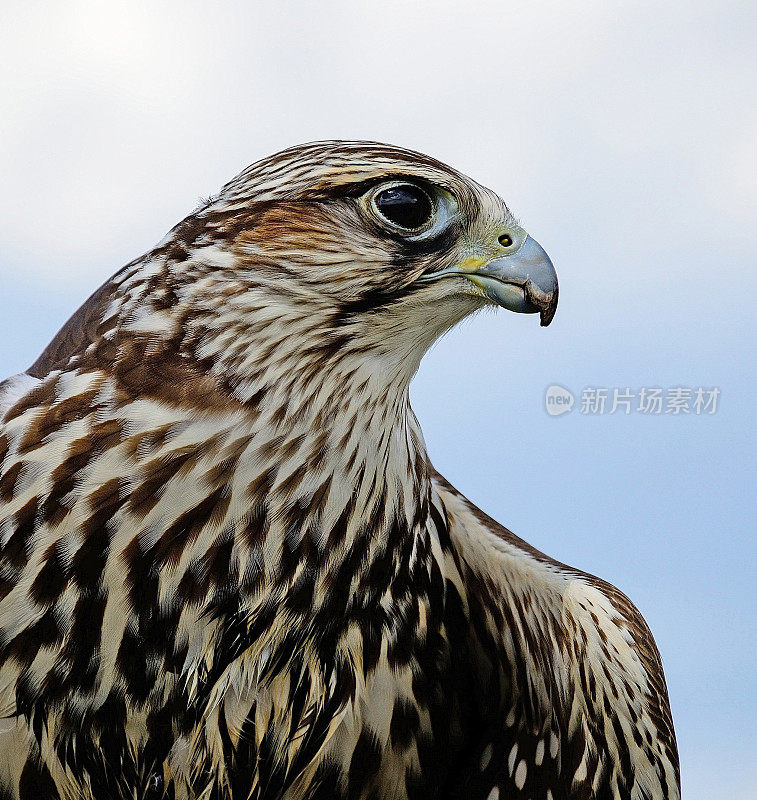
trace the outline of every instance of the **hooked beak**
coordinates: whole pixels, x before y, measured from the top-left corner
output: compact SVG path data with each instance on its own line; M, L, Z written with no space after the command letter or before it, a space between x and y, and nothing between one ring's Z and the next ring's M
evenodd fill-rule
M521 246L513 252L495 257L472 270L458 266L424 275L421 281L426 282L444 277L466 277L479 287L487 297L500 306L519 313L539 313L541 326L548 326L555 315L558 299L558 284L556 272L550 258L536 240L526 234Z

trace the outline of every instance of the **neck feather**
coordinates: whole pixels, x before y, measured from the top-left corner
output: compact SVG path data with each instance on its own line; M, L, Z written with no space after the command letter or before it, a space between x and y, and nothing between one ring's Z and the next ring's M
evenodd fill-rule
M119 286L121 305L114 319L108 357L125 349L112 346L119 341L142 342L129 373L148 370L151 359L157 359L156 373L181 364L190 377L183 384L191 386L214 382L218 405L228 413L227 449L235 452L233 468L244 477L247 506L258 510L265 536L253 537L267 570L284 571L287 552L310 553L313 565L328 573L354 558L374 560L392 548L411 552L414 538L426 522L430 484L426 452L421 431L409 405L408 385L428 344L403 336L390 314L377 319L335 320L334 309L310 290L285 285L261 267L243 286L235 272L227 275L217 266L191 262L182 264L182 279L170 288L170 308L149 281L140 292L139 271ZM187 391L177 385L177 411L199 421L209 400L193 408ZM161 274L169 286L174 270L168 264ZM374 323L373 341L368 340L369 323ZM407 343L398 348L399 337Z

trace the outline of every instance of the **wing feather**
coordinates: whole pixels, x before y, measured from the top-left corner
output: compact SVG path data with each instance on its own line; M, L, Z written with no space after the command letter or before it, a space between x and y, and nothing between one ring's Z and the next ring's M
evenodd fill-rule
M482 615L490 636L479 638L478 648L485 650L483 662L499 664L502 672L501 706L486 726L475 757L466 773L465 791L473 798L563 798L603 797L633 800L674 800L680 796L678 757L662 663L652 635L641 614L622 592L604 581L556 561L539 552L477 508L438 474L434 482L447 514L452 550L474 613Z

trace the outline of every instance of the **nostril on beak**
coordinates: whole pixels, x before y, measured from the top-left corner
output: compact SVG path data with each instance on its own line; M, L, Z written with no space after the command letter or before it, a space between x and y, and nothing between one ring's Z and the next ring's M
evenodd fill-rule
M504 247L510 247L513 243L513 239L511 235L507 233L502 233L498 238L500 245Z

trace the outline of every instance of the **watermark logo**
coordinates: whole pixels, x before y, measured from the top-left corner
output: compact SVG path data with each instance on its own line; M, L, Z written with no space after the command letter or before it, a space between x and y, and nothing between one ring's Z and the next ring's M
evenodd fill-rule
M676 386L667 388L657 387L643 387L635 391L628 387L587 387L582 390L578 410L580 414L594 416L636 413L646 415L712 415L716 413L721 392L718 387L691 387ZM545 409L550 416L560 416L572 410L575 402L574 394L563 386L554 383L545 390Z
M545 394L545 404L547 413L551 416L559 416L572 410L575 400L574 396L570 391L559 385L553 384L548 387Z

